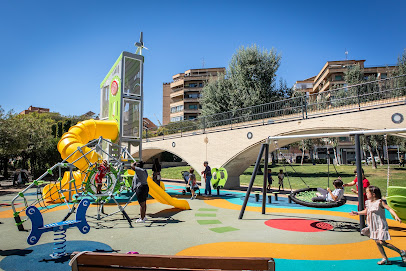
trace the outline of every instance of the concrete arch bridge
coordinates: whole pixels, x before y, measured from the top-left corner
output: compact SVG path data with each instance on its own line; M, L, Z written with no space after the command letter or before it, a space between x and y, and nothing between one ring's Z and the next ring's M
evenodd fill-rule
M239 176L251 165L255 162L261 145L270 136L352 131L357 130L368 130L406 128L406 98L405 87L399 88L389 87L384 88L380 79L377 84L381 84L380 90L369 92L365 96L352 94L347 86L347 94L342 98L331 100L332 96L343 89L323 94L331 99L324 99L327 97L305 97L295 98L279 102L270 109L269 105L261 105L262 109L250 114L251 120L238 122L233 119L228 119L218 126L210 125L210 120L206 120L202 128L191 131L155 137L144 140L142 148L142 158L146 160L163 151L168 151L183 159L198 171L203 170L203 162L207 160L211 167L223 167L227 169L229 177L225 188L239 187L240 183ZM293 143L296 139L291 139L278 142L278 147ZM362 88L371 87L370 83L357 86L357 92L361 93ZM270 144L270 151L275 150L275 146ZM249 115L243 112L245 116Z

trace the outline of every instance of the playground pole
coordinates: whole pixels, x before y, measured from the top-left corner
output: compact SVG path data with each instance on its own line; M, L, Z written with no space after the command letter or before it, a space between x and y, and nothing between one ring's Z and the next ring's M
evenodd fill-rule
M359 134L355 134L355 138L356 158L357 178L358 186L358 211L360 211L364 210L364 199L363 195L364 191L363 186L363 178L361 162L361 153L360 140L360 136ZM365 226L365 217L364 215L360 215L360 230L364 228Z
M265 144L264 164L264 168L263 172L264 176L263 181L263 190L262 207L262 214L265 214L266 196L267 181L268 167L269 146L269 145L270 144Z
M239 219L242 219L244 214L245 210L250 194L253 184L255 180L260 163L265 147L266 144L262 144L261 147L257 160L255 164L254 171L253 171L249 185L247 189L246 195L240 212Z

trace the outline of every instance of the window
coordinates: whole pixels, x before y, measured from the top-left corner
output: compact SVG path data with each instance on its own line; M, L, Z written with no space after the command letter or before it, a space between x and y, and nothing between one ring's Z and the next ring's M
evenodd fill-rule
M192 88L194 88L198 86L197 83L189 83L189 87Z
M140 123L141 109L141 105L140 101L131 100L127 99L123 99L123 109L122 122L123 134L121 134L125 137L138 138L140 137Z
M203 87L203 83L199 83L199 87Z
M200 98L201 96L202 95L197 93L194 93L190 94L185 94L185 98L194 99Z
M178 112L183 111L183 107L184 109L183 105L178 105L180 106L171 107L171 113L175 113Z
M197 116L189 116L188 118L189 120L193 120L197 118Z
M387 73L381 73L381 79L386 79L387 77Z
M102 88L101 93L102 102L101 109L101 118L104 119L109 117L109 88L110 87L106 86Z
M197 110L198 109L198 105L197 104L195 105L189 105L189 109L193 110Z
M335 75L335 77L334 81L342 81L343 79L342 75Z
M170 122L174 122L181 121L183 120L183 116L180 116L176 117L171 117L171 118Z
M136 95L141 95L141 84L142 84L141 80L142 78L141 61L136 59L125 57L124 84L124 92L125 94Z

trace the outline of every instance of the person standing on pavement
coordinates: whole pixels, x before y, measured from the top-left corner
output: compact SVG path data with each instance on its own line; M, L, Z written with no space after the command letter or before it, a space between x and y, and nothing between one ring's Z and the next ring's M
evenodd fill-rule
M140 218L136 220L136 223L143 223L147 220L146 215L146 201L148 197L149 187L147 181L148 175L147 170L143 169L143 163L144 162L141 161L134 163L131 167L135 172L132 185L133 191L134 189L140 206Z
M161 164L159 162L158 158L155 158L152 168L153 174L153 181L159 186L160 186L161 176Z
M208 161L205 161L203 165L204 165L205 169L205 170L200 173L203 174L203 178L205 179L205 195L210 195L211 197L211 183L212 175L210 166L208 165Z

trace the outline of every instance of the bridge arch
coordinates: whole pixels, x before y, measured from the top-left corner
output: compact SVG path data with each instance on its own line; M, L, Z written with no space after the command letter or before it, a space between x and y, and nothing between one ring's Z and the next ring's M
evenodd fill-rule
M405 114L406 110L406 104L404 99L394 106L380 107L372 109L329 114L305 119L299 119L277 123L263 122L263 124L255 126L250 123L242 123L238 127L226 130L218 129L214 132L207 131L199 134L168 139L143 143L143 153L150 149L166 150L182 158L198 171L203 170L203 161L208 160L211 167L224 167L228 170L229 178L226 188L239 187L239 177L250 165L254 163L259 151L260 144L266 140L268 136L288 135L310 133L337 132L355 130L367 130L405 128L406 122L397 123L391 120L394 114ZM292 142L282 141L277 144L281 147ZM270 145L270 151L274 150L276 146Z

